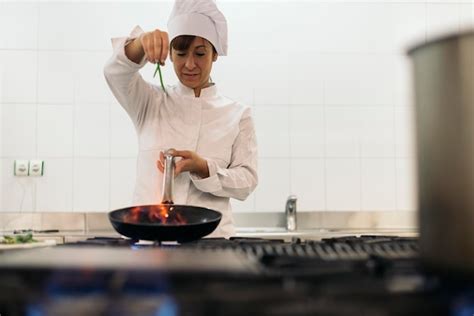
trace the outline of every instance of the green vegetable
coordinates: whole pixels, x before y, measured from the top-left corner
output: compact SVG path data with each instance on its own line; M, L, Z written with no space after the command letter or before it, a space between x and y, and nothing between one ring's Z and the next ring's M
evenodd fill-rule
M5 244L15 244L30 243L37 242L37 240L33 239L33 237L31 233L27 233L29 234L22 234L11 236L7 235L3 236L4 239L0 243Z
M155 77L157 72L159 73L160 80L161 86L164 92L166 93L166 92L163 82L161 70L160 65L161 64L157 63L157 66L153 76L153 78Z

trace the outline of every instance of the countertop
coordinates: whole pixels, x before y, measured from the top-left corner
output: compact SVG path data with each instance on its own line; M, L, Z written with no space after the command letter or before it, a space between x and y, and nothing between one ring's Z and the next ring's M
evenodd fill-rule
M417 235L416 212L383 211L371 212L352 211L338 212L299 212L297 216L298 230L290 232L285 229L285 214L280 212L267 212L235 213L236 236L290 240L295 237L307 240L319 240L323 238L352 235L392 235L413 237ZM58 230L58 233L35 233L34 237L39 240L55 239L57 243L71 242L97 236L119 237L112 227L108 218L108 213L103 213L40 212L36 213L3 213L0 217L0 235L12 234L14 230L25 229L40 230Z
M294 238L299 238L305 240L320 240L324 238L328 238L355 235L355 236L366 235L383 235L407 237L414 237L418 236L418 232L413 229L383 229L361 230L357 229L343 230L345 229L338 230L316 229L299 230L290 232L282 228L270 228L246 227L237 229L236 237L260 238L275 239L282 239L286 241L290 241ZM37 233L33 234L35 239L40 240L55 240L57 244L74 242L93 237L121 237L118 233L107 230L101 231L61 231L54 233ZM2 234L10 234L13 232L5 232Z

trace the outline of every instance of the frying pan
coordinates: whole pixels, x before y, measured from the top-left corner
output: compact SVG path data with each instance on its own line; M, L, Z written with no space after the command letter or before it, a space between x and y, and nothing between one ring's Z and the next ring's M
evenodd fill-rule
M222 217L220 212L206 208L194 206L173 204L173 200L172 196L174 175L174 158L170 153L170 149L164 153L165 159L163 186L163 195L161 204L157 205L143 205L124 208L109 212L109 219L114 229L122 235L137 240L166 241L172 241L185 242L199 239L213 232L218 225ZM158 210L167 216L152 217Z

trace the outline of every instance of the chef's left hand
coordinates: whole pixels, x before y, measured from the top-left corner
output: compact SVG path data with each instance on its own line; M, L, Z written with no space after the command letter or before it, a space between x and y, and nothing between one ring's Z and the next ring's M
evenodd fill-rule
M196 153L192 151L184 150L181 151L172 149L170 153L172 155L175 157L181 157L181 160L175 160L175 176L179 175L182 172L188 171L197 174L200 178L205 178L209 177L209 171L207 161ZM164 170L164 156L163 152L160 152L160 158L157 162L157 167L163 174Z

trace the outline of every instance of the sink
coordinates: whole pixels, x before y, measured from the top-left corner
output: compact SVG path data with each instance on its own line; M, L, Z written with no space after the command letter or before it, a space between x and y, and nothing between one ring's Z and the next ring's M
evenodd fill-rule
M285 228L281 227L237 227L236 230L239 234L240 232L244 233L284 233L288 232Z
M236 236L245 237L268 238L272 238L283 239L287 241L292 239L293 237L308 238L320 238L329 232L327 229L307 229L303 230L289 231L285 228L281 227L236 227Z

